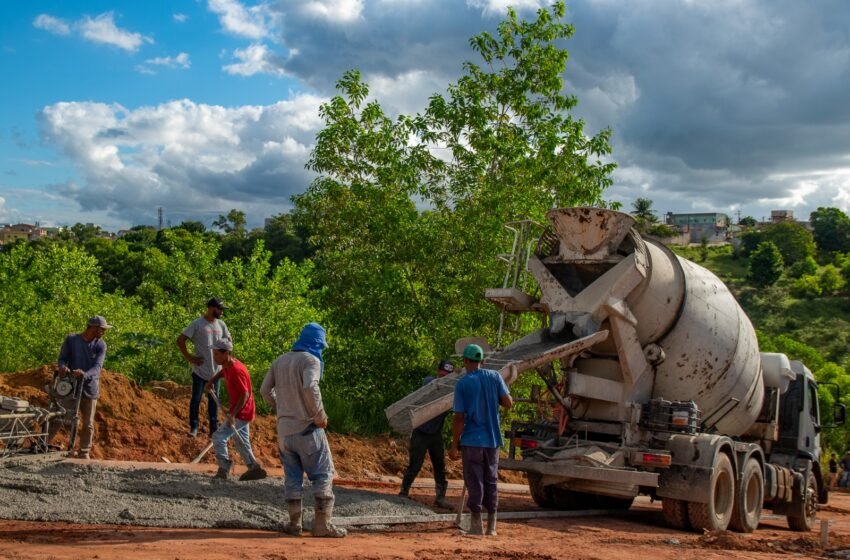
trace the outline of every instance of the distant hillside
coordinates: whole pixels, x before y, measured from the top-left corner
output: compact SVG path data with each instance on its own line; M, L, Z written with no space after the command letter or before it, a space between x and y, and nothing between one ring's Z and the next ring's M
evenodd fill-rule
M784 277L774 286L766 289L752 286L747 280L747 258L733 256L731 246L708 247L707 257L703 262L700 248L671 247L676 253L705 267L717 275L728 286L761 334L771 337L786 335L814 348L825 360L837 363L845 367L850 366L847 356L850 339L850 300L846 297L817 297L810 299L797 298L791 295L789 289L790 280Z

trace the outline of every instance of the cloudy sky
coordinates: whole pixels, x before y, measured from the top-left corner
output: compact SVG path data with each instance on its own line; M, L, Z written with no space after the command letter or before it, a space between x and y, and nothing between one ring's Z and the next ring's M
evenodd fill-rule
M510 4L528 18L545 2L530 0L177 0L169 2L33 0L0 2L0 222L40 222L47 225L94 222L113 230L139 223L155 223L159 206L169 222L198 219L207 224L231 207L246 210L253 225L289 208L291 195L303 191L313 176L303 168L321 122L316 111L344 70L359 68L388 112L416 113L430 96L458 77L462 61L475 58L466 41L473 34L494 28ZM850 210L850 2L843 0L681 0L578 0L568 3L568 19L577 30L566 46L570 53L564 86L581 101L576 111L591 133L610 125L617 171L607 197L629 206L638 196L653 199L657 212L716 211L761 217L773 209L790 209L801 219L820 205Z

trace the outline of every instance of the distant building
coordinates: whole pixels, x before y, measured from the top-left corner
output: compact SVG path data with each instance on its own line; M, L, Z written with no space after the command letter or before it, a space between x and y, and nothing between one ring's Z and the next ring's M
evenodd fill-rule
M794 221L793 210L772 210L770 216L770 223L778 223L786 221Z
M46 236L47 232L45 229L35 225L25 224L16 224L14 225L6 225L0 229L0 244L5 244L12 243L19 240L32 240Z
M728 215L721 213L676 213L668 212L665 217L665 223L680 230L684 234L688 234L691 243L700 243L704 238L710 242L724 241L730 224L730 219Z

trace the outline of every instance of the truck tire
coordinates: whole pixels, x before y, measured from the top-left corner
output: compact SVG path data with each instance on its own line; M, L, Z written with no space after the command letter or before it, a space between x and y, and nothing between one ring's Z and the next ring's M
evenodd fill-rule
M816 521L818 488L814 474L809 470L806 482L804 495L800 496L795 484L792 502L790 508L791 513L787 514L787 521L789 528L795 531L800 531L809 532L814 526Z
M688 502L688 516L693 528L698 531L706 531L725 530L730 522L734 505L735 493L735 477L730 459L725 453L719 452L715 458L709 485L708 503Z
M729 526L734 531L748 533L755 531L759 523L763 505L764 495L764 477L761 465L755 457L749 457L742 471L741 482L736 493L732 515Z
M683 530L690 530L691 526L688 513L688 502L670 498L663 498L662 503L662 508L664 519L667 525L673 528Z
M530 493L534 501L539 507L544 508L551 509L555 507L555 501L550 488L544 486L542 482L542 474L528 472L527 475Z

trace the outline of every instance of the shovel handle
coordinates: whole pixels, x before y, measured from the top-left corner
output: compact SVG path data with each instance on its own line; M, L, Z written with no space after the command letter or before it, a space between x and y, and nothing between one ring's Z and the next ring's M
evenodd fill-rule
M457 514L456 519L456 523L457 527L461 528L461 523L462 515L464 507L464 499L465 501L467 487L466 486L466 482L464 481L461 494L460 503Z

